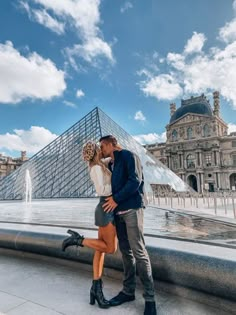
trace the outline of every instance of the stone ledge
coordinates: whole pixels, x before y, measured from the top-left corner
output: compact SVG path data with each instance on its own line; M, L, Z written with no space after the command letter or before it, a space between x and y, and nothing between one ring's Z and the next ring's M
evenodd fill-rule
M147 239L147 249L149 253L152 265L154 279L165 281L202 292L236 301L236 260L231 259L229 249L227 249L227 255L214 255L210 256L211 246L209 246L209 256L199 247L199 251L189 251L185 248L185 242L179 242L179 246L154 246L154 240ZM92 264L93 250L84 247L79 249L75 247L70 247L65 253L61 251L61 245L62 241L65 237L64 233L54 231L51 233L45 232L21 230L6 228L0 228L0 247L21 251L28 252L76 261L87 264ZM106 255L105 263L105 267L117 270L123 270L121 255L119 251L113 255ZM217 250L223 250L220 246Z

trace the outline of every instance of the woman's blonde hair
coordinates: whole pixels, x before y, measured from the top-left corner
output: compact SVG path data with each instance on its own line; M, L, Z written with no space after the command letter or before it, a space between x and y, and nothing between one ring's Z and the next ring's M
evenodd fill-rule
M88 162L90 168L95 165L99 165L101 166L104 173L111 174L110 170L109 170L101 160L100 153L100 149L96 143L92 141L88 141L84 146L83 149L83 159Z
M90 168L95 165L97 165L101 166L103 171L107 174L111 174L110 170L107 168L105 164L101 161L100 152L100 148L98 147L96 147L94 156L89 162L89 166Z

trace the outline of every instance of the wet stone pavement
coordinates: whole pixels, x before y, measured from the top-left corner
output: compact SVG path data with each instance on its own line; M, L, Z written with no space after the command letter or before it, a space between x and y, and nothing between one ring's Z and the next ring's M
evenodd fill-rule
M0 222L7 224L8 222L20 224L30 224L69 227L79 228L96 229L94 222L94 210L98 201L97 197L85 199L68 199L46 200L35 200L30 205L22 201L4 201L0 202ZM177 213L169 212L165 210L150 206L144 210L144 230L145 234L155 237L159 237L181 239L198 242L205 242L223 246L236 247L236 219L235 225L214 220L214 219L209 220L202 217L198 217L183 213Z

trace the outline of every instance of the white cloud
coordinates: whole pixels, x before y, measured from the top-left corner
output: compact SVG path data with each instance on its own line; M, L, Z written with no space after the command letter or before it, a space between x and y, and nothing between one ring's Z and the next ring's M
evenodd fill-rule
M135 114L134 119L136 120L145 121L146 119L147 118L143 115L142 111L137 111Z
M59 22L48 14L45 10L34 10L33 13L37 22L49 28L58 34L63 34L64 32L64 27L65 27L64 23L61 23Z
M236 13L236 0L234 0L233 3L233 8L235 15Z
M185 57L183 55L175 53L168 53L166 60L168 64L173 66L175 68L179 70L180 70L184 69L185 63ZM162 62L163 63L165 60L162 61Z
M144 145L144 144L161 143L166 141L166 132L161 133L163 134L159 134L161 135L154 133L144 134L133 136L133 138L141 144Z
M235 57L236 51L236 40L234 43L230 44L221 50L217 50L211 55L198 56L189 62L186 62L183 71L183 81L184 89L186 93L201 93L208 90L219 90L221 94L226 100L231 101L234 108L236 108L236 73L234 70L236 66L236 61Z
M232 42L236 40L236 18L235 18L231 21L227 23L221 28L220 27L219 34L219 39L226 43L228 43ZM236 1L234 0L233 5L234 15L236 15Z
M66 106L74 108L77 108L76 104L75 104L72 102L64 100L63 102Z
M151 79L153 76L151 72L147 69L143 68L145 69L140 69L142 70L137 71L137 75L142 76L144 75L145 76L149 79Z
M227 43L234 42L232 41L236 40L236 19L234 19L230 22L228 24L227 22L225 26L220 29L219 34L219 39Z
M184 47L182 54L173 52L169 53L161 65L160 61L158 65L161 69L165 68L164 72L157 75L153 72L144 68L137 74L146 76L144 81L139 82L140 89L145 95L154 97L158 100L171 100L191 94L209 93L215 90L219 91L222 97L229 101L231 106L236 109L236 50L236 39L223 47L224 48L214 47L210 48L208 52L201 51L205 40L205 35L194 33L191 38ZM194 51L196 54L189 54Z
M78 89L76 93L76 97L79 98L83 97L85 95L83 91L80 89Z
M120 12L123 13L128 10L133 8L133 4L131 3L132 2L126 1L122 7L121 6Z
M54 63L49 59L43 59L41 56L34 52L30 54L26 57L20 54L20 52L14 48L12 42L9 41L4 44L0 44L0 103L17 103L27 98L49 100L56 96L60 96L66 88L66 84L64 78L64 72L57 69Z
M154 60L155 59L159 58L159 53L156 51L155 50L152 56Z
M160 75L151 77L151 78L147 77L147 79L140 82L140 86L142 91L143 91L146 96L151 96L156 98L159 100L172 100L178 97L182 94L182 89L181 87L175 79L174 77L168 74L162 74Z
M20 3L23 8L25 9L28 14L30 19L33 21L35 21L44 26L48 28L52 31L60 35L64 33L65 31L65 23L61 22L60 22L54 18L44 9L31 9L28 3L21 1Z
M70 48L64 49L72 66L77 69L76 64L75 57L81 57L93 65L97 66L96 59L97 58L103 57L113 64L115 61L112 52L111 45L106 42L99 27L101 21L99 9L101 0L62 0L58 1L50 0L26 0L23 2L24 7L31 5L31 7L36 5L39 9L32 8L27 10L28 14L33 15L37 22L54 31L57 30L58 34L62 34L65 28L69 28L75 31L81 42ZM47 21L47 23L42 23L43 21ZM36 10L38 14L34 14Z
M97 37L93 37L95 38L90 38L88 41L83 43L82 45L78 44L75 45L71 48L66 48L65 51L73 65L76 64L74 60L74 56L81 57L86 61L93 64L95 66L99 65L98 64L98 58L101 57L105 57L113 63L114 63L114 59L113 59L111 47L105 42L99 38Z
M186 54L197 53L201 52L205 41L206 41L206 38L204 34L200 33L198 33L194 32L193 36L187 41L187 43L184 48L184 53Z
M11 151L27 151L28 154L35 154L44 147L55 139L57 135L52 133L47 129L43 127L35 126L31 126L30 130L15 129L13 133L7 133L0 136L0 150L4 149Z
M169 52L165 58L160 57L154 61L159 69L158 75L149 69L145 68L141 70L138 74L147 77L139 83L140 88L146 96L151 96L157 99L170 100L187 95L192 94L209 93L217 89L225 99L230 102L231 106L236 109L236 45L236 18L233 18L230 22L226 23L219 31L218 37L225 42L225 47L211 47L208 52L203 51L203 47L206 40L205 34L194 32L191 38L187 41L182 53ZM233 3L234 14L236 15L236 0Z
M236 124L230 123L228 125L228 134L230 134L232 132L236 132Z

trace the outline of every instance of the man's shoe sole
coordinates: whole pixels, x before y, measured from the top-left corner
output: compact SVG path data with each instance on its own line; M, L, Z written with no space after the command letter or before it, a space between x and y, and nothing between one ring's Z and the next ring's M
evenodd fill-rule
M109 303L111 307L116 306L118 306L124 303L134 301L135 300L135 296L133 297L132 297L124 301L120 302L111 302L111 301L110 299Z

